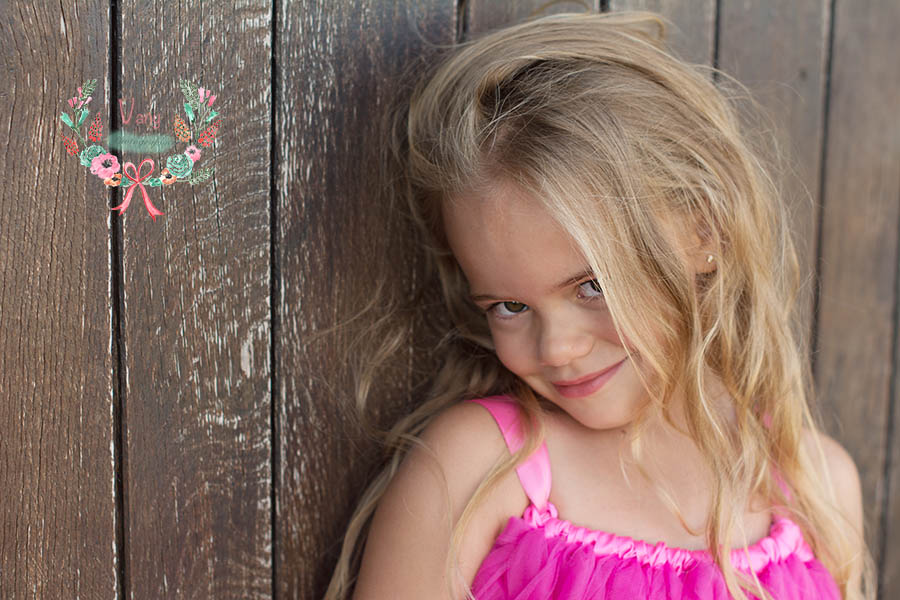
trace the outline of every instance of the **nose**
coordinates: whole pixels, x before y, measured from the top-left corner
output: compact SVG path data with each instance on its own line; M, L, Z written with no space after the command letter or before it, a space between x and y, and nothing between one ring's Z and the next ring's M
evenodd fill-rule
M577 320L562 318L551 321L546 321L541 324L539 347L539 358L542 365L553 367L565 366L575 360L589 354L593 347L594 340L589 330L580 326Z

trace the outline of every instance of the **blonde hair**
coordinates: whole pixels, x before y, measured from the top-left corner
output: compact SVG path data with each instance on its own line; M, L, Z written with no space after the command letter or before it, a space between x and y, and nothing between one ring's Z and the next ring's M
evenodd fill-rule
M729 560L732 539L748 500L759 493L794 519L847 598L874 598L872 562L858 533L839 511L821 449L812 457L802 442L803 429L819 431L807 401L813 390L800 333L790 327L799 284L799 267L779 189L743 130L735 108L702 69L685 64L664 50L664 22L650 13L549 16L502 29L455 48L415 90L406 110L395 114L390 156L400 169L392 181L394 196L406 198L433 276L423 286L438 282L447 316L437 324L444 360L427 398L388 432L385 440L392 453L385 468L366 491L351 522L327 598L345 598L359 559L366 525L407 450L435 415L461 398L501 393L515 393L530 424L525 448L493 468L466 507L454 529L450 557L454 555L469 519L492 486L541 442L540 400L496 360L484 315L468 300L466 280L446 244L441 219L442 202L484 191L499 180L511 182L541 203L572 237L594 271L622 339L627 338L649 369L642 375L651 399L637 424L658 413L671 422L670 399L682 396L688 432L707 460L714 477L712 508L706 531L707 542L732 595L743 600L748 592L769 598L758 582L735 571ZM671 236L673 220L694 225L715 257L716 271L694 277ZM362 410L378 365L410 339L398 332L369 353L361 366L357 402ZM409 315L400 300L387 294L380 326L401 332L398 315ZM721 382L734 404L731 418L720 411L708 388L712 377ZM634 455L640 457L639 426L631 441ZM720 74L722 90L738 84ZM861 570L865 591L851 579Z

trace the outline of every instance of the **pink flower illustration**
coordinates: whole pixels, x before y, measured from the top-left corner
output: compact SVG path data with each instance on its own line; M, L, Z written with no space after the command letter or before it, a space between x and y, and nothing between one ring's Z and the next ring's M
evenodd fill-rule
M201 150L194 145L190 145L184 152L194 163L200 158L202 153Z
M203 105L208 100L208 106L211 107L217 95L212 95L210 90L201 87L198 89L200 100L200 104Z
M117 158L114 154L105 153L107 154L101 154L92 159L90 169L92 173L105 180L111 178L121 169Z
M77 88L80 90L78 92L79 96L76 96L68 100L70 107L74 109L78 109L87 104L92 100L92 95L85 100L83 102L79 100L80 92L81 88Z

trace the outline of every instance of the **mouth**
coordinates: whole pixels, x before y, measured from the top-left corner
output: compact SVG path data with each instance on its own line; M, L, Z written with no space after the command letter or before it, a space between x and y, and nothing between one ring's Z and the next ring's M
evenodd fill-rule
M598 390L610 379L614 376L627 359L627 357L619 362L603 370L569 381L560 381L552 382L555 389L563 396L567 398L581 398L592 394Z

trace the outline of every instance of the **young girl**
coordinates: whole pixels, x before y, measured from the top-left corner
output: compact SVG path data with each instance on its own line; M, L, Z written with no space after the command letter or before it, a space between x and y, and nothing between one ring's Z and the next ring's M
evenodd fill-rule
M872 598L871 567L862 537L861 491L856 468L845 450L818 430L807 406L809 377L790 318L799 271L782 200L740 128L733 109L707 77L663 51L661 21L652 15L557 15L506 28L454 49L416 90L396 125L395 152L403 167L400 183L438 278L444 306L422 302L419 315L443 328L444 358L428 399L391 431L392 459L367 491L350 525L328 598L355 598L598 598ZM402 338L383 336L382 357Z

